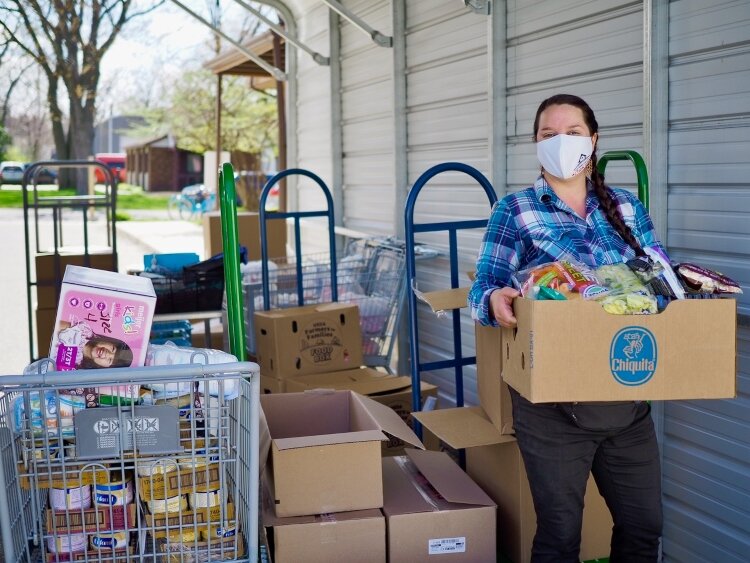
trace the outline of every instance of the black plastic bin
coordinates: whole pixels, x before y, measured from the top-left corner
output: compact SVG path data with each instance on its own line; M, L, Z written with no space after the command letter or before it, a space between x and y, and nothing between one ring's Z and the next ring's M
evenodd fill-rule
M155 310L156 314L208 311L221 310L224 288L224 269L223 254L204 261L184 268L180 276L156 276L152 274L142 273L151 277L157 298Z

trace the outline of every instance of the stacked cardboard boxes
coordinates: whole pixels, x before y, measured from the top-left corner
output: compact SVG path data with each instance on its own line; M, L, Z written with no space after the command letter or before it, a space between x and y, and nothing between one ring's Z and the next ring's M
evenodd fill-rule
M116 271L116 259L110 249L92 250L86 255L78 249L61 249L59 253L40 253L35 256L36 294L35 316L37 351L42 355L46 355L51 344L62 280L67 265L87 266L96 269L111 271Z
M530 489L518 447L512 432L512 408L507 384L501 377L504 367L504 355L507 351L501 329L477 325L475 330L477 367L477 385L480 407L449 409L431 412L414 413L415 417L430 431L446 444L455 449L466 449L466 471L498 505L497 532L501 550L514 562L530 561L532 540L537 526ZM612 525L611 515L591 478L586 493L580 558L584 561L608 556ZM467 303L467 287L419 295L436 312L465 307Z
M353 390L393 409L410 424L411 398L411 381L409 377L388 375L371 368L360 368L363 361L359 312L356 305L331 303L327 304L259 312L255 313L257 360L261 367L261 385L263 393L303 392L315 389L332 389ZM395 437L382 444L387 455L403 454L405 444ZM423 382L421 389L423 403L429 397L437 398L437 387Z
M263 395L260 400L266 423L261 431L270 445L264 476L263 522L266 527L276 563L292 561L325 562L340 560L373 561L427 561L434 553L455 553L457 561L493 560L495 555L494 532L494 503L443 453L409 449L409 456L382 458L380 443L392 435L418 448L420 441L391 408L351 391L317 390L308 392Z

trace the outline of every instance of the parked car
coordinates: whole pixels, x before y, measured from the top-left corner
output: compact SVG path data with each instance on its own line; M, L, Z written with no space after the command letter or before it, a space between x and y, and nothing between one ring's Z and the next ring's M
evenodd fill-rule
M34 173L36 180L37 184L55 184L57 181L58 174L55 169L47 168L40 168L42 169L37 168ZM30 166L29 162L23 165L24 173L29 166Z
M126 155L123 153L99 153L95 155L95 159L100 161L107 165L112 172L114 177L117 182L122 182L126 181ZM96 183L104 183L105 179L104 172L97 166L95 170Z
M0 184L21 184L23 179L24 167L22 162L5 161L0 164Z

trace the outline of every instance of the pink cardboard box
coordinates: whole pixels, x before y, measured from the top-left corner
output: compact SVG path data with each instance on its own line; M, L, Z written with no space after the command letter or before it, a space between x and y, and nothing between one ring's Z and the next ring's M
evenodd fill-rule
M58 371L98 368L144 366L156 299L151 279L76 266L68 265L63 278L49 357L54 361ZM138 385L124 385L116 387L99 387L95 392L100 395L108 395L138 399ZM97 402L90 389L77 389L76 394L86 395L87 406L95 406Z

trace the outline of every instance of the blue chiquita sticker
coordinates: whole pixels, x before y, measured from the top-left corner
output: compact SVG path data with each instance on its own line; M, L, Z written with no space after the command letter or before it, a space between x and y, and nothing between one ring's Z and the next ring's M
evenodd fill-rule
M657 347L656 340L650 331L642 327L631 326L622 329L615 335L612 341L610 351L610 366L612 374L619 383L630 386L636 386L641 385L649 381L655 372L657 363Z

